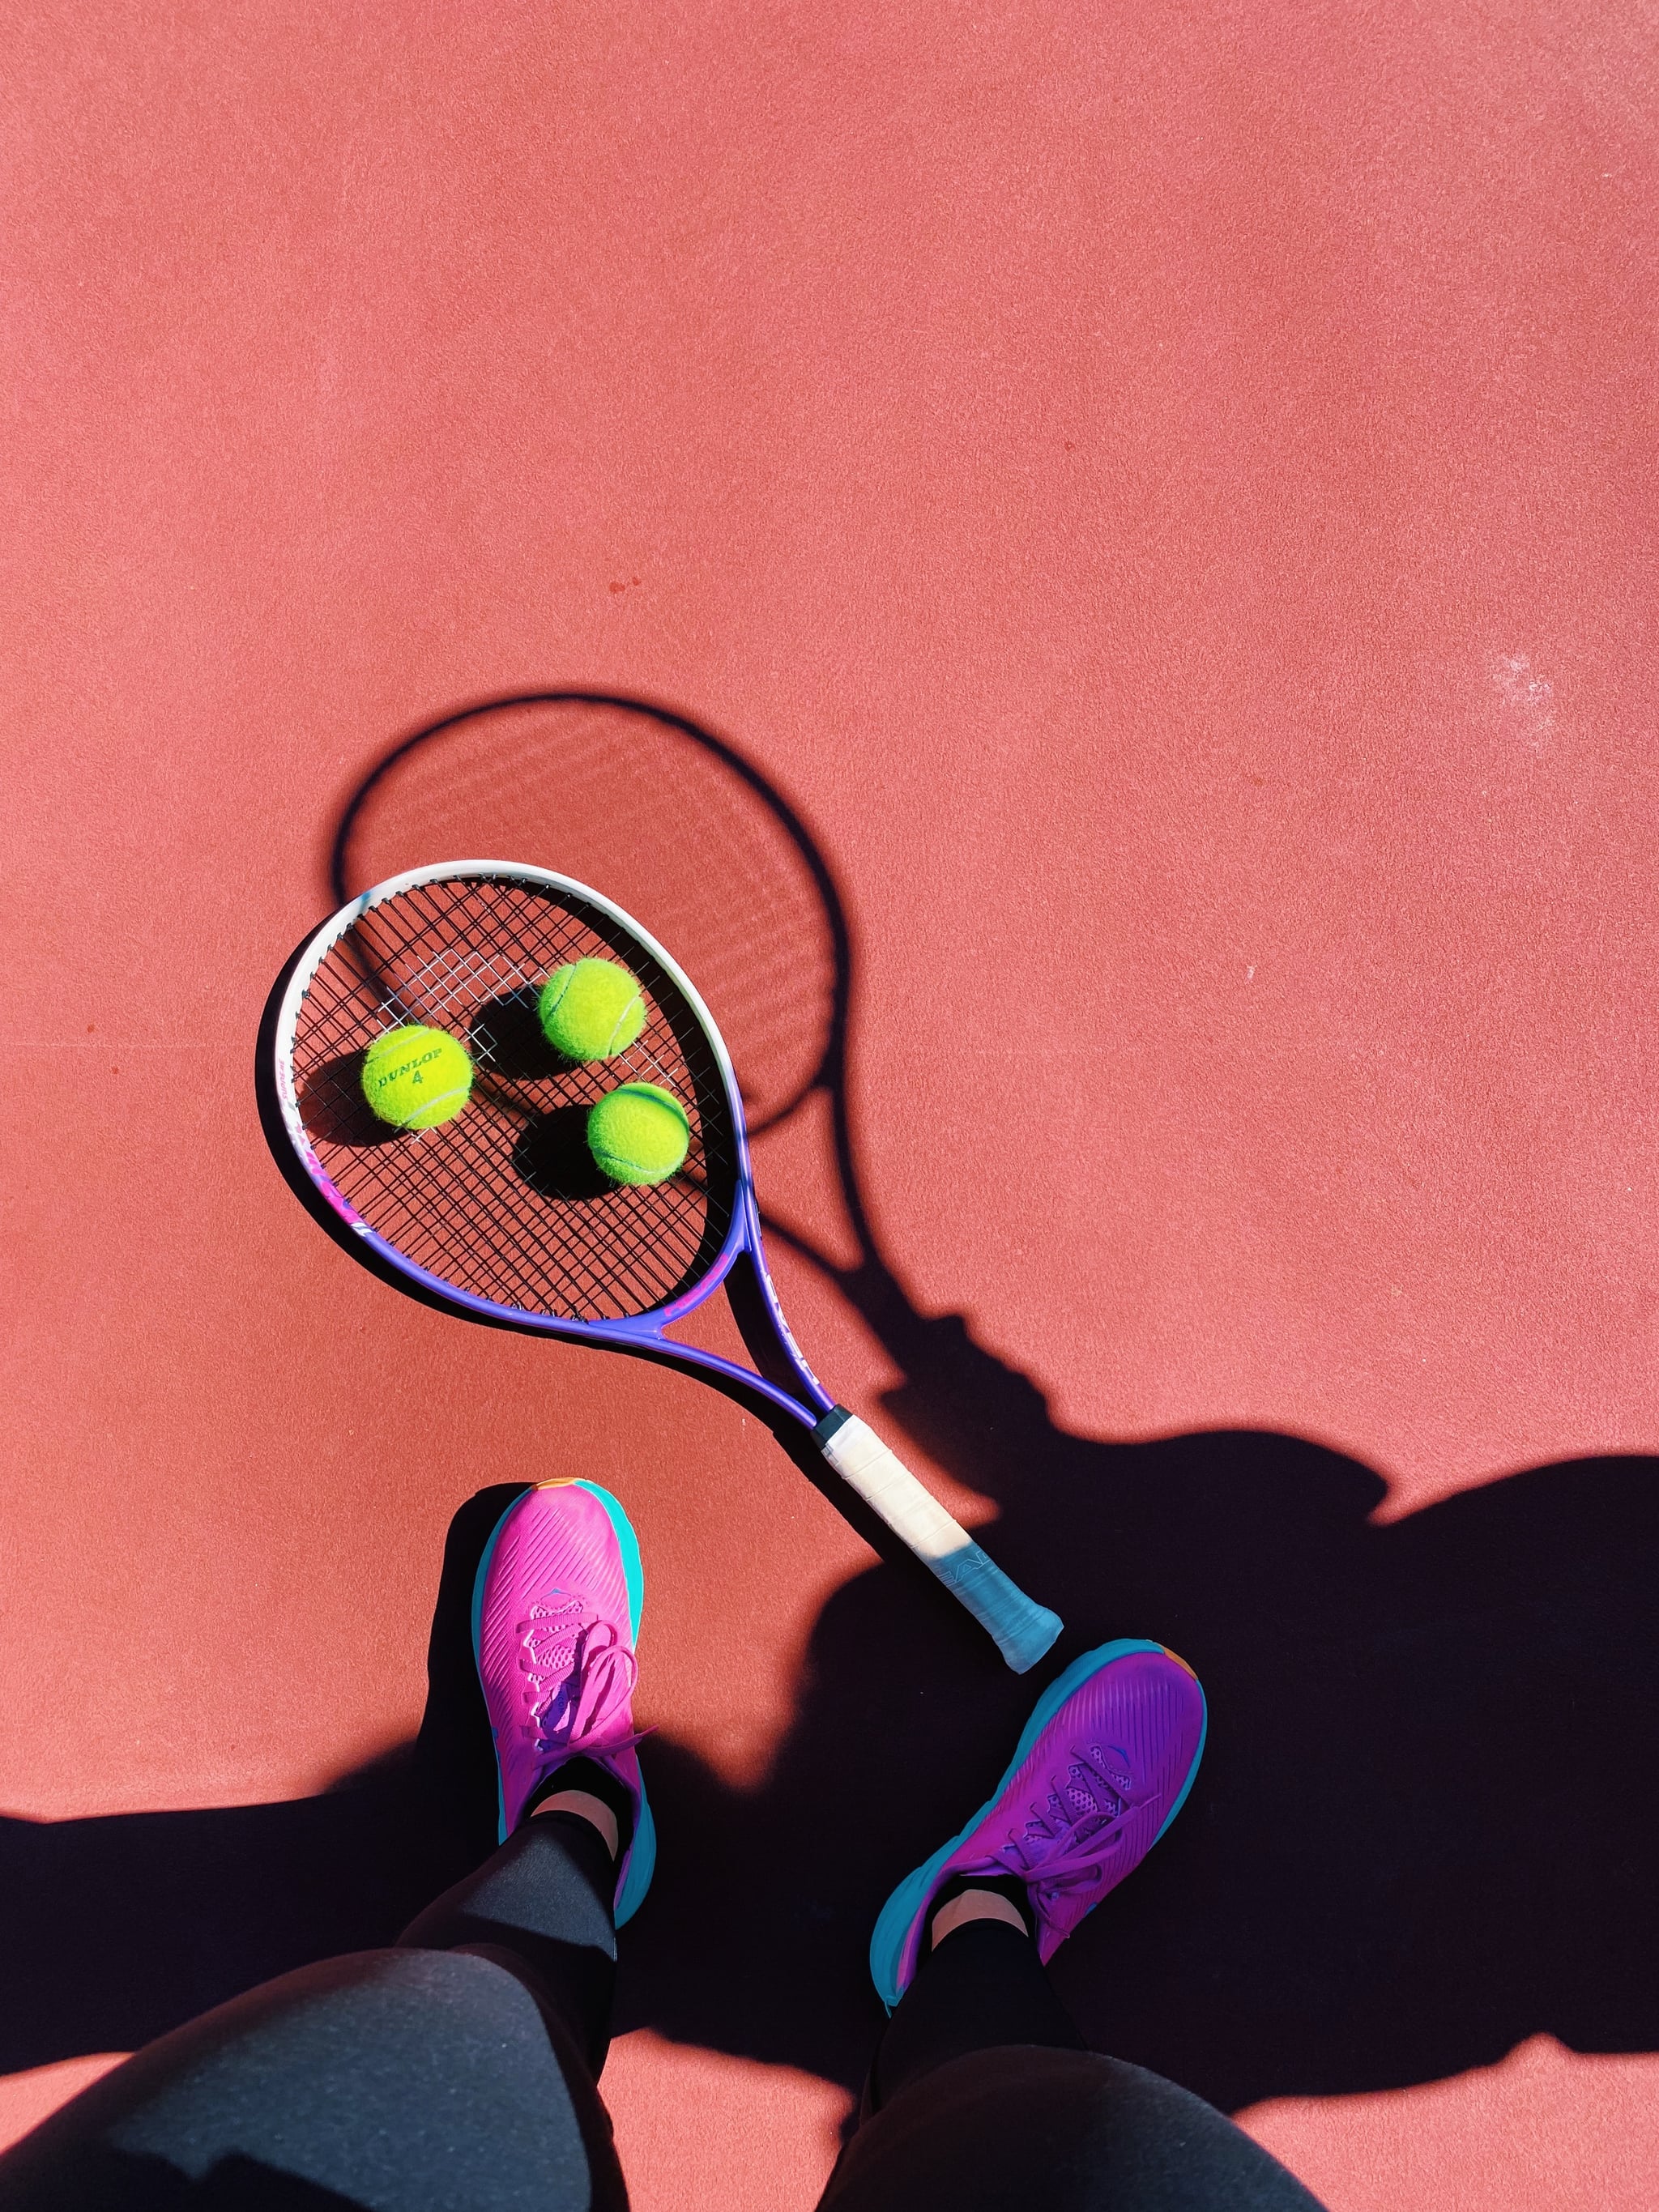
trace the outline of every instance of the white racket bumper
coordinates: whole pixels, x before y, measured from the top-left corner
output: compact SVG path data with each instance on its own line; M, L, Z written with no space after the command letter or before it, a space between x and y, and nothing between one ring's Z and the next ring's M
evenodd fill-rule
M1050 1649L1063 1628L1058 1615L1029 1599L862 1420L838 1406L818 1423L812 1432L828 1463L953 1594L990 1634L1011 1668L1018 1674L1028 1670Z

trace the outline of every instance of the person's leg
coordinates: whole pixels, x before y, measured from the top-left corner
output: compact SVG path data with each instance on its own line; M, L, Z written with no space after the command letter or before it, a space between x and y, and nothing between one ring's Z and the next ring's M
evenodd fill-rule
M984 1917L958 1925L928 1951L886 2028L871 2069L865 2100L866 2114L890 2102L910 2082L956 2058L989 2047L1020 2045L1080 2051L1088 2046L1054 1989L1025 1929Z
M1316 2200L1274 2160L1218 2112L1183 2089L1140 2069L1092 2052L1026 2045L992 2047L950 2060L914 2081L859 2129L843 2154L821 2202L820 2212L1000 2212L1027 2203L1046 2212L1318 2212Z
M969 1824L896 1889L879 1919L871 1949L872 1976L892 2014L872 2067L860 2121L823 2197L823 2212L978 2212L1032 2198L1051 2212L1305 2212L1314 2202L1295 2180L1211 2106L1144 2070L1089 2051L1048 1981L1043 1963L1091 1908L1136 1866L1183 1803L1200 1758L1206 1726L1202 1694L1189 1669L1158 1646L1120 1644L1078 1661L1041 1700L995 1794Z
M544 2010L556 2014L595 2079L602 2069L608 2046L617 1951L612 1905L617 1881L614 1844L609 1844L596 1822L556 1801L528 1816L485 1864L424 1909L398 1939L400 1946L439 1950L470 1949L490 1958L521 1979ZM610 1832L614 1839L619 1825L612 1816Z
M317 2208L348 2204L395 2211L624 2212L626 2194L605 2114L583 2054L519 1976L468 1952L399 1949L355 1954L309 1966L234 2000L154 2043L69 2103L0 2160L0 2206L7 2212L157 2212L176 2207Z
M281 1978L159 2040L83 2094L0 2160L0 2207L227 2205L466 2207L622 2208L627 2198L595 2082L608 2038L617 1919L635 1906L649 1878L652 1839L638 1771L629 1702L640 1598L637 1551L619 1505L588 1485L530 1491L498 1522L478 1571L472 1616L478 1668L496 1747L502 1844L488 1862L418 1916L395 1949L327 1961Z
M619 1501L594 1484L573 1480L537 1485L508 1504L483 1545L475 1575L471 1616L471 1651L494 1746L500 1848L492 1858L425 1909L398 1939L405 1946L477 1950L520 1976L543 2008L557 2014L597 2078L607 2052L618 1927L639 1907L654 1871L655 1832L637 1758L631 1704L644 1583L636 1538Z

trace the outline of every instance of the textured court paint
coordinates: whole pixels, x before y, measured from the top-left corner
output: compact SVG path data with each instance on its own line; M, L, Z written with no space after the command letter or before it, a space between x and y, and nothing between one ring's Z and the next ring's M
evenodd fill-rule
M854 1123L876 1224L915 1305L971 1328L1091 1437L1251 1423L1330 1440L1387 1474L1393 1515L1526 1465L1659 1443L1653 599L1654 33L1631 0L1348 12L1291 4L805 9L408 7L386 23L315 3L131 13L86 0L9 21L6 1054L8 1455L0 1802L41 1818L297 1796L411 1728L439 1543L456 1498L485 1481L586 1474L626 1498L651 1566L643 1717L751 1778L788 1726L817 1608L868 1555L757 1428L683 1378L471 1330L396 1301L324 1241L276 1182L248 1100L253 1018L278 963L330 905L322 863L339 805L392 739L462 701L569 680L664 696L729 735L789 790L841 873L862 961L853 1023ZM896 1357L808 1267L779 1258L783 1298L809 1356L862 1413L900 1378ZM1552 2185L1493 2164L1487 2106L1440 2102L1444 2202L1542 2211ZM814 1146L787 1130L757 1164L793 1218L845 1237ZM1369 2203L1370 2147L1350 2135L1319 2171L1334 2206ZM1628 2106L1612 2104L1601 2204L1635 2207ZM1572 2094L1547 2069L1516 2092L1532 2124L1571 2129ZM775 2202L766 2161L809 2151L769 2117L742 2190ZM679 2204L692 2171L659 2144L641 2203ZM738 2061L674 2053L720 2099ZM973 1506L917 1437L916 1462L954 1510Z
M85 2088L127 2054L92 2054L8 2076L0 2081L0 2150L8 2148L71 2097Z
M1246 2130L1304 2178L1316 2191L1357 2212L1389 2212L1404 2200L1460 2208L1485 2202L1547 2204L1553 2212L1597 2212L1608 2203L1636 2205L1659 2196L1659 2059L1582 2056L1541 2035L1522 2045L1500 2064L1414 2091L1260 2106L1238 2116ZM1462 2170L1463 2148L1473 2136L1486 2145L1486 2170L1479 2181Z
M809 2212L837 2151L850 2100L815 2077L682 2048L642 2031L617 2039L608 2060L604 2085L634 2203L732 2206L734 2212Z

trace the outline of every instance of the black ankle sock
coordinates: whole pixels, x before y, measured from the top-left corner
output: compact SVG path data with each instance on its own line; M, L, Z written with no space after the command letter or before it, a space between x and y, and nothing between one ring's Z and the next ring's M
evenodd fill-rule
M968 1891L986 1891L1003 1898L1017 1909L1028 1936L1035 1940L1037 1931L1025 1884L1014 1875L957 1874L949 1878L935 1893L927 1909L927 1949L933 1948L933 1928L935 1917L943 1907Z
M618 1826L617 1863L629 1848L633 1831L634 1814L630 1794L624 1784L605 1766L584 1755L566 1761L543 1779L526 1801L520 1823L529 1819L549 1796L571 1790L580 1790L596 1798L614 1814Z

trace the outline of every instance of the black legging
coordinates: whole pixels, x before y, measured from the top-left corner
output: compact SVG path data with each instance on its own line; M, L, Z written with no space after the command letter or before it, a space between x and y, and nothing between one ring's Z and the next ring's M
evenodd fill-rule
M163 2037L87 2089L0 2159L0 2206L150 2212L180 2207L313 2212L351 2206L402 2212L621 2212L628 2199L595 2079L607 2049L617 1947L610 1906L615 1871L594 1830L573 1814L535 1817L478 1870L422 1912L392 1949L351 1954L290 1972ZM960 1928L925 1963L881 2039L856 2130L827 2185L824 2212L996 2212L1030 2202L1050 2212L1305 2211L1316 2200L1214 2109L1154 2075L1087 2051L1024 1936L1000 1922Z

